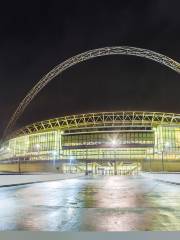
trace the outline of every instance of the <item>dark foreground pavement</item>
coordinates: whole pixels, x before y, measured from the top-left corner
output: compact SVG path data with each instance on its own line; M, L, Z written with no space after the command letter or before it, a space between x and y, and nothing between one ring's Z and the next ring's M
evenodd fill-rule
M0 188L0 230L28 230L51 231L120 231L143 230L180 230L180 186L159 182L139 176L88 176L75 179L71 179L52 182L40 183L35 184L4 188Z

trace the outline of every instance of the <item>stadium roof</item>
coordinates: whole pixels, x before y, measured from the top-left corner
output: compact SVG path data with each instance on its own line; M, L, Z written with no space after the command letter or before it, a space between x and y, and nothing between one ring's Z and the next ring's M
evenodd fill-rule
M102 112L92 113L73 115L56 118L46 120L37 122L26 126L14 132L8 136L8 139L28 134L53 130L58 130L56 129L62 130L84 128L108 127L125 126L146 126L169 125L176 125L180 124L180 114L170 113L156 112L134 111L119 111L117 112Z

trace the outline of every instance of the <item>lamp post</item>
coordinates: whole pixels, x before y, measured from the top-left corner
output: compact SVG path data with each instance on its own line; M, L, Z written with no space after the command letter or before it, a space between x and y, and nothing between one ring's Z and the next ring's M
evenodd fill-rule
M70 174L71 172L71 162L72 164L71 160L71 156L70 159Z
M18 164L19 174L21 174L21 168L20 157L18 155Z
M70 173L72 173L72 167L71 169L72 161L74 161L74 157L72 156L71 155L69 159L70 161Z
M164 151L163 150L161 151L162 157L162 170L164 173Z
M53 156L53 166L57 165L56 164L56 158L58 154L56 150L54 150L52 154Z
M36 143L38 144L35 144L35 149L37 153L38 158L39 156L40 146L41 148L40 144Z
M168 142L167 142L163 145L162 154L162 169L163 173L165 169L164 162L164 152L165 152L168 150L166 149L170 147L170 143Z
M163 146L161 151L154 152L160 154L161 154L161 160L162 170L164 173L165 168L164 163L164 153L170 145L169 141L168 143L167 141Z
M62 151L61 152L59 151L60 164L61 168L61 173L64 173L64 164L62 164L63 159L64 155Z
M152 158L154 161L154 146L153 149L152 148L150 154L151 152L150 156L150 160L149 162L150 168L150 172L152 172ZM146 149L146 151L147 151L147 150ZM153 155L153 156L152 157L152 155Z
M164 167L163 154L163 150L161 151L155 151L154 154L161 154L161 161L162 171L164 171Z
M88 167L87 156L88 152L87 154L87 148L86 150L86 160L85 171L85 175L88 175Z
M114 155L113 153L114 159L114 175L117 175L117 166L116 157L115 150L114 150L116 147L118 143L116 138L112 139L111 140L111 145L113 148Z

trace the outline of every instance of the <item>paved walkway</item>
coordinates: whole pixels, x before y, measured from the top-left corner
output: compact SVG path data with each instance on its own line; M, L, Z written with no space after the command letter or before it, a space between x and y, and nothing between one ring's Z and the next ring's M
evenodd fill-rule
M150 178L154 180L162 181L168 183L176 184L180 185L180 173L178 172L164 172L162 173L141 173L142 176Z
M50 173L52 174L30 174L14 175L16 174L8 175L10 174L4 175L0 175L0 187L4 187L11 186L19 185L32 183L50 181L62 180L64 179L75 178L80 177L85 175L83 173L73 174L54 174Z
M173 184L169 184L140 176L84 176L82 177L58 181L45 182L36 184L30 184L5 188L0 188L0 231L7 230L42 231L100 231L104 232L109 231L179 231L180 229L180 186Z

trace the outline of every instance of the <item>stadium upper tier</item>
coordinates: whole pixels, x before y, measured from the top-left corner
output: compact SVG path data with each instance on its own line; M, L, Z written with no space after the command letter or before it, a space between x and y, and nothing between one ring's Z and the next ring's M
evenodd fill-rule
M91 128L111 127L128 126L134 126L132 127L141 126L146 127L150 126L165 125L176 125L180 124L180 114L170 113L156 112L134 111L120 111L116 112L102 112L82 114L66 116L37 122L26 126L14 132L8 136L8 139L20 136L34 133L54 130L59 129L63 131L72 129Z

